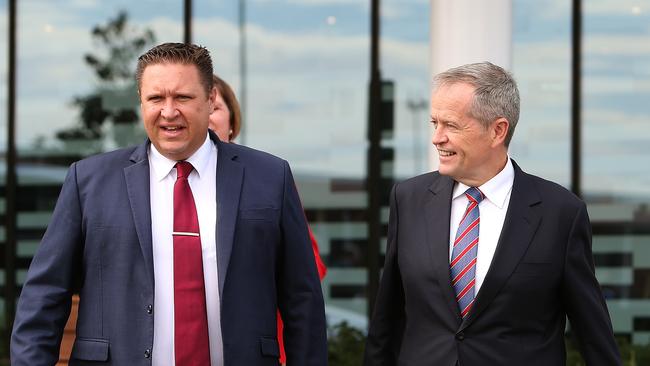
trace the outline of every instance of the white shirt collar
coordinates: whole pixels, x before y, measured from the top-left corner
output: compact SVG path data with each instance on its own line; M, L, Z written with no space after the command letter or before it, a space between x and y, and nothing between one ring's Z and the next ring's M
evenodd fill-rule
M483 184L479 188L486 198L499 208L503 208L506 202L508 195L512 188L514 180L514 169L511 161L508 155L506 166L498 173L498 174ZM452 200L464 194L466 190L471 187L457 181L453 191Z
M149 153L153 174L157 181L161 181L170 174L171 170L174 168L177 161L168 159L157 150L153 144L150 144L150 148ZM186 161L190 162L199 176L200 177L208 171L209 165L212 141L210 139L208 134L206 134L206 138L204 142L194 154L189 157Z

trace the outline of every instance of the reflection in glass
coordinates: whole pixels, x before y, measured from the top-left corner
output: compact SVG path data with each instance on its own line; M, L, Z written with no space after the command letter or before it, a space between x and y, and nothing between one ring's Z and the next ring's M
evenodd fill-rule
M650 344L650 235L650 171L647 167L650 160L650 137L647 126L650 119L650 51L647 41L650 35L650 8L642 2L626 0L622 1L599 0L583 2L583 104L582 189L593 224L594 237L593 248L597 265L597 274L606 294L615 332L627 340L620 346L623 357L635 358L637 364L647 364Z
M341 284L364 287L366 279L365 271L359 260L343 263L347 251L330 253L330 248L339 248L341 242L365 245L366 230L364 209L366 204L363 182L366 166L366 140L367 98L369 74L369 2L321 2L282 0L270 2L246 1L245 38L241 37L239 25L239 1L195 1L193 28L196 41L209 47L215 61L215 71L231 84L240 98L245 87L247 104L243 117L244 144L288 159L292 167L310 225L318 241L321 254L326 260L333 254L323 286L327 304L365 316L366 306L365 295L331 299L332 286ZM246 39L247 62L242 69L240 53L241 39ZM239 73L243 70L247 71L245 78ZM247 80L246 85L241 85L241 80Z
M48 223L69 164L86 156L142 141L144 136L139 120L139 103L133 79L136 57L157 41L182 41L182 0L157 1L153 9L151 1L132 2L124 1L100 2L77 1L73 2L34 1L17 1L17 18L16 129L18 187L16 200L17 220L17 282L21 283L30 258L36 249ZM0 56L1 74L5 72L5 56ZM6 51L6 45L1 47L0 55ZM0 95L4 99L4 86ZM3 114L0 123L5 123ZM5 143L4 133L1 142Z
M431 143L431 133L429 127L429 105L431 78L429 71L429 49L430 37L429 33L430 7L428 2L412 0L406 1L389 0L381 2L381 63L380 68L384 79L393 81L395 86L394 115L394 138L395 160L394 175L399 180L429 171L429 163L428 148Z
M7 102L7 86L8 53L7 55L8 47L8 9L6 0L0 0L0 34L5 35L0 38L0 105L2 105L2 113L0 113L0 148L2 152L2 158L1 162L2 170L2 183L4 186L4 163L7 139L7 114L6 110ZM0 212L4 212L4 208L2 204L2 209Z
M6 173L7 132L7 110L8 66L7 62L8 58L8 47L7 43L8 39L8 12L8 3L4 0L0 0L0 34L4 35L0 40L0 106L0 112L0 151L0 187L2 187L2 195L0 195L0 217L5 217L6 209L5 199ZM5 243L5 220L0 221L0 243ZM5 263L0 263L0 286L4 286L5 282L5 275L4 271ZM0 296L0 314L5 314L4 296ZM0 323L0 334L6 333L6 321L3 319ZM4 245L0 249L4 251Z
M570 119L571 25L571 2L560 0L539 1L533 0L514 0L513 5L513 72L518 83L521 100L521 109L519 121L509 151L510 155L528 172L556 182L568 188L570 184L570 163L571 123Z
M650 146L647 126L650 119L650 49L647 41L650 34L650 8L639 6L638 1L596 1L585 3L584 56L584 107L583 118L584 143L583 176L585 197L590 204L590 215L599 220L622 221L635 221L650 225L650 172L647 168L650 157Z
M15 1L17 8L17 42L15 135L17 155L16 229L17 257L15 261L17 286L24 281L27 266L47 226L69 164L86 156L142 141L144 136L139 120L139 103L133 79L136 57L155 41L182 41L182 0L170 0L153 2L148 0L137 2L121 1L101 2L89 1L57 2L34 0L30 1ZM1 37L0 43L0 102L6 104L6 63L7 37ZM0 33L7 34L7 1L0 0ZM0 116L0 146L6 150L6 114ZM4 196L0 202L0 207L4 213ZM4 161L2 161L2 178L4 182Z

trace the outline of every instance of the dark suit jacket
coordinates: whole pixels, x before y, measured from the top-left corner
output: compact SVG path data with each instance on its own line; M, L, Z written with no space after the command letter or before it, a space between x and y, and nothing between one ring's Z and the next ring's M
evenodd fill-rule
M508 211L492 263L468 316L462 321L451 283L449 265L449 229L453 180L436 172L419 176L396 185L391 194L388 246L383 275L369 332L365 362L367 366L390 365L482 366L497 365L555 366L565 364L565 317L568 316L588 365L620 365L609 316L599 285L595 277L591 248L591 228L584 203L561 186L525 173L513 162L515 175Z
M79 290L80 300L76 339L70 365L150 365L154 323L152 311L155 281L153 270L148 157L146 144L91 157L73 164L69 170L50 223L31 265L19 300L11 342L11 365L39 366L56 364L62 330L69 314L71 294ZM211 133L218 150L217 175L217 259L225 365L277 365L279 353L277 341L276 308L280 309L285 325L285 345L289 364L297 365L326 365L326 332L323 299L305 218L287 162L265 153L234 144L223 144Z

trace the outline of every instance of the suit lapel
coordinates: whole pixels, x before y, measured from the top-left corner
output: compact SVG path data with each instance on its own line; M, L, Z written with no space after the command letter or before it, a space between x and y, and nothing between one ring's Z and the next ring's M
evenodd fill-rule
M445 176L437 175L434 181L429 187L428 198L425 203L426 231L426 238L434 266L438 282L444 295L444 299L454 314L460 319L460 313L451 282L449 263L449 232L451 208L451 201L454 183L452 179Z
M508 209L502 230L493 259L484 281L477 295L472 309L461 325L461 330L465 328L488 306L505 283L527 250L541 221L541 216L535 208L541 201L536 189L529 176L520 169L513 160L515 175Z
M138 239L151 285L154 286L153 260L152 245L151 218L149 164L147 154L147 149L148 143L144 143L138 146L131 156L130 159L134 164L124 168L124 173L129 201Z
M217 145L218 154L216 180L217 184L217 226L216 231L217 243L217 256L218 274L220 298L223 300L223 290L226 277L234 240L234 236L244 172L243 165L237 160L237 156L229 144L223 143L218 140L215 135L211 133L210 135Z

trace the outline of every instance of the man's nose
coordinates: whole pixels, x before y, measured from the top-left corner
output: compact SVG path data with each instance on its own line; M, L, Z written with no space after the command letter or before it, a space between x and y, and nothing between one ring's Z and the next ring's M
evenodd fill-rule
M446 134L444 133L444 129L439 126L438 127L434 127L432 137L432 142L435 146L436 145L443 143L446 141Z
M164 104L161 109L161 116L166 119L174 119L178 114L179 113L177 109L173 100L169 100L164 103Z

